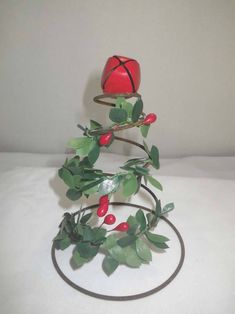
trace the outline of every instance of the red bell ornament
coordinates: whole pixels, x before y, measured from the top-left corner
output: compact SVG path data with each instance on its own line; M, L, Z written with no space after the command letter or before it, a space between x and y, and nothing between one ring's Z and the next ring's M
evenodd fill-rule
M121 56L113 56L108 59L106 63L105 67L103 71L101 83L102 87L104 93L111 94L125 94L136 93L139 87L140 83L140 68L139 64L136 60L129 58Z

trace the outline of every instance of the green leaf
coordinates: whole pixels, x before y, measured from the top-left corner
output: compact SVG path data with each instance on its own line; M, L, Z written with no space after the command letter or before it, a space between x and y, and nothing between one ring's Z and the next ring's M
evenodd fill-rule
M94 233L90 226L85 225L84 228L83 235L83 239L84 241L88 241L92 242L94 238Z
M91 130L98 129L102 128L102 125L96 121L94 120L90 120L90 128Z
M117 243L119 246L124 247L125 247L135 242L137 238L135 235L130 235L123 237L118 240Z
M136 192L138 188L138 182L136 176L132 174L128 174L123 182L123 195L126 197L128 197Z
M143 103L141 99L139 98L134 105L132 113L132 120L133 122L137 122L140 116L143 111Z
M98 193L99 185L96 185L90 188L85 191L85 194L88 196L95 194L97 191Z
M126 249L125 247L126 255L126 264L131 267L139 267L142 263L142 261L138 255L137 256L136 250L135 250L131 247L127 247Z
M81 175L73 175L73 177L74 187L79 186L81 179L82 178Z
M100 151L100 147L97 143L90 151L88 154L88 158L90 163L93 164L96 162L99 157Z
M117 268L119 264L117 261L110 256L106 256L103 261L102 265L103 269L106 274L106 275L110 276Z
M81 148L77 149L76 150L76 155L81 156L81 157L84 156L88 155L89 153L93 148L96 144L96 141L94 139L90 138L89 139L90 141L83 145ZM89 162L89 159L88 160Z
M122 105L122 107L127 113L128 118L131 118L132 116L133 106L132 104L128 102L124 102Z
M153 164L156 169L159 169L160 168L159 159L159 152L157 147L153 145L151 149L150 156L152 160Z
M144 159L145 158L132 158L134 159L130 159L125 162L125 165L130 166L138 164L143 164L145 162Z
M60 168L58 173L60 178L62 178L66 185L67 185L72 188L74 187L74 181L73 176L70 171L64 168Z
M136 252L139 257L145 261L148 262L152 260L152 255L150 249L141 238L138 238L136 241Z
M140 129L142 136L146 138L147 137L150 126L150 124L148 125L142 125L141 124Z
M139 166L135 166L135 171L140 174L143 175L145 175L149 173L149 169L142 167Z
M159 181L157 181L154 177L150 176L146 176L148 181L155 187L160 190L161 190L162 192L163 188Z
M81 192L75 189L70 188L69 190L68 188L66 195L70 200L75 201L81 198L82 194Z
M147 216L148 227L150 228L154 226L157 220L156 214L155 216L153 213L147 213L146 218Z
M112 234L108 236L102 246L103 248L108 250L115 246L117 242L117 239L115 234Z
M110 249L109 250L110 255L117 261L120 263L125 263L126 258L125 253L125 252L122 247L121 247L117 245L115 246L114 246Z
M143 231L146 227L146 219L144 214L142 210L140 209L139 209L136 214L136 220L139 222L140 226L140 231Z
M80 223L82 224L86 224L88 222L92 215L92 213L89 213L85 215L81 218Z
M102 182L103 182L104 179L102 178L97 180L96 180L88 184L85 184L85 185L81 187L80 191L83 192L92 188L95 186L96 186Z
M128 223L130 227L127 232L130 235L135 235L136 232L139 226L139 224L135 217L131 215L130 215L127 220L127 224Z
M80 167L84 167L87 168L85 167L90 168L94 166L89 162L89 161L88 157L86 157L82 159L80 163Z
M98 246L94 246L92 245L88 242L81 242L77 244L76 249L79 253L81 257L88 259L93 258L98 252L99 247Z
M120 178L118 177L114 177L112 178L108 178L104 180L103 181L100 185L99 187L99 191L100 195L106 195L112 193L110 192L114 192L118 189L120 182Z
M54 242L56 249L64 250L65 249L70 246L71 242L71 240L68 235L67 236L60 240L55 240Z
M127 113L124 109L118 108L112 108L110 111L109 116L110 120L117 123L125 122L127 119Z
M134 216L130 215L127 220L127 223L131 226L138 224L137 225L139 224L137 220Z
M165 243L153 243L156 247L162 249L166 249L170 247Z
M161 215L163 215L169 212L174 209L174 203L169 203L167 204L163 207L163 208L161 212Z
M103 228L102 228L97 227L93 229L94 235L93 243L94 242L100 242L102 240L103 243L106 239L105 238L106 232L107 234L107 230Z
M117 97L115 102L116 106L116 107L121 108L122 106L126 101L124 97L118 96L120 97Z
M69 140L68 145L70 147L76 150L77 149L83 148L85 146L90 144L93 140L92 138L86 137L82 137L80 138L73 138Z
M80 256L79 252L76 250L74 250L72 258L77 267L81 267L84 263L88 262L88 259L86 259Z
M146 235L148 240L153 243L164 243L168 241L170 240L166 237L161 235L150 233L152 232L146 231L145 234Z
M156 200L156 206L155 210L156 216L160 216L162 210L161 207L161 201L160 200Z
M150 156L150 152L146 142L144 140L143 142L144 148L147 154Z
M78 224L77 225L75 230L79 235L83 236L84 229L84 225L83 227L80 223Z

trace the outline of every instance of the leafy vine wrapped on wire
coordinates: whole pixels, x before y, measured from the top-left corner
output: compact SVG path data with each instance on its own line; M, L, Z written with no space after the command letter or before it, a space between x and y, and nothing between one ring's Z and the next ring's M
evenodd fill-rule
M61 223L59 232L54 239L54 244L57 249L64 249L72 244L76 245L73 252L73 260L78 267L88 262L96 256L100 249L106 253L103 263L103 269L107 275L111 275L120 264L125 264L131 267L138 267L143 263L148 263L152 260L151 244L161 249L169 248L166 243L169 239L162 235L155 234L149 231L156 226L160 216L175 208L172 202L162 208L160 200L157 201L156 206L151 212L145 215L142 209L137 210L135 216L131 215L125 221L120 223L113 228L107 237L107 230L103 225L114 225L117 218L112 214L108 214L111 195L121 189L125 198L138 193L143 178L146 185L149 183L157 189L162 190L162 185L150 173L149 166L159 170L159 149L153 144L150 149L145 141L141 144L135 144L145 151L146 157L129 159L120 167L120 171L114 174L106 173L94 166L99 157L101 147L108 147L116 140L123 140L116 136L115 132L134 127L138 127L143 137L146 138L151 124L155 122L157 118L154 113L147 114L143 113L143 103L140 95L136 94L137 99L134 105L126 100L126 95L117 97L114 105L109 112L109 117L112 122L111 127L105 128L98 122L90 120L90 127L77 126L83 131L83 136L69 140L69 147L75 150L75 156L69 160L67 159L58 172L59 176L68 187L66 195L71 201L77 201L83 196L88 197L94 194L99 194L99 207L87 214L81 210L75 213L65 213ZM104 218L99 226L89 223L93 215ZM124 140L128 142L134 143L129 140Z

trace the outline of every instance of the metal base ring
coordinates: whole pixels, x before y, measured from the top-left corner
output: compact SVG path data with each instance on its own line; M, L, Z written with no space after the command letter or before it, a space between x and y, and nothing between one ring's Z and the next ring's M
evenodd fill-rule
M57 272L64 281L69 285L80 292L95 298L107 300L112 301L123 301L134 300L146 297L151 295L159 291L165 287L176 277L180 270L183 264L185 256L185 250L184 243L182 237L180 233L174 225L165 217L159 218L166 222L175 233L179 241L181 250L181 254L180 259L176 268L169 278L161 284L154 288L142 293L132 295L122 296L118 296L106 295L93 292L89 290L85 289L71 281L63 272L59 266L56 259L55 248L52 244L51 253L52 260L55 268ZM140 205L130 204L118 202L119 203L113 203L113 205L126 205L138 208L142 208ZM91 206L88 208L87 206L86 210L95 206ZM143 209L147 209L144 206Z

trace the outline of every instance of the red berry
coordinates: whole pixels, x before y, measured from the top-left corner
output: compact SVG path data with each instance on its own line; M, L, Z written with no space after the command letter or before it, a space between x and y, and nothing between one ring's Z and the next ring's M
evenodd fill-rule
M104 195L102 196L101 196L99 200L99 204L109 203L109 200L108 195Z
M101 204L97 210L97 215L98 217L102 217L105 216L108 211L108 203L104 203L102 204Z
M148 114L145 118L143 123L144 125L148 125L151 124L157 120L157 118L156 114L152 113Z
M111 140L113 135L112 132L107 132L109 133L102 134L99 139L99 143L101 146L105 146L109 144Z
M109 215L105 216L104 223L110 225L114 224L116 220L116 217L112 214L107 214Z
M127 222L123 222L121 223L114 228L113 230L125 232L126 230L127 232L129 228L129 224Z

